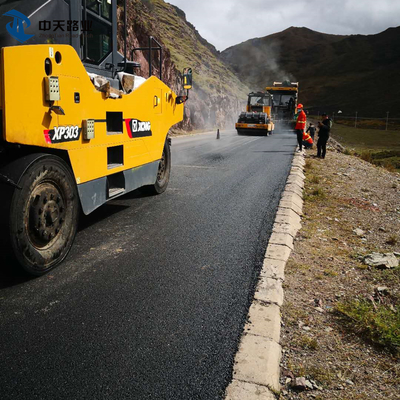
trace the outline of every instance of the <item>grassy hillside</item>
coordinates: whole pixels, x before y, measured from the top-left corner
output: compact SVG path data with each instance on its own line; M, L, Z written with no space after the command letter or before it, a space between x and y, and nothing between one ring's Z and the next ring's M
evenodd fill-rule
M172 59L179 71L185 67L190 66L193 68L195 85L208 94L212 94L216 92L222 92L228 95L242 97L248 93L248 88L240 82L236 75L228 69L226 65L217 56L217 52L213 46L203 39L192 24L187 21L184 12L178 8L167 3L162 0L143 0L143 3L149 8L148 18L157 29L161 39L166 46L170 51Z
M358 155L363 159L377 165L383 166L391 170L395 170L400 171L400 130L385 130L362 128L356 128L347 125L335 123L332 130L332 137L345 146L348 152Z
M400 152L400 131L396 130L389 130L387 131L383 130L356 128L341 124L335 123L333 130L333 136L342 144L347 147L363 150L369 149L374 150L395 150Z
M262 88L273 81L288 78L299 82L301 102L312 111L325 111L330 113L342 110L344 114L352 114L358 110L359 116L384 117L389 110L391 117L400 116L400 53L397 46L400 41L400 27L388 29L378 35L359 35L345 36L324 34L304 28L293 28L262 38L253 39L227 49L220 56L229 63L242 79L250 85Z
M243 107L250 90L218 56L216 49L204 39L200 35L192 24L187 21L183 11L161 0L128 0L128 49L148 46L148 38L151 34L163 46L163 80L177 92L182 92L181 73L184 67L192 67L193 73L193 88L185 108L185 120L179 126L187 130L196 129L232 127ZM148 53L137 51L134 60L140 62L142 76L148 77ZM120 50L123 50L122 42L123 34L123 12L120 6L120 30L119 34ZM159 62L158 53L154 53L153 74L158 76ZM122 0L119 5L122 6Z

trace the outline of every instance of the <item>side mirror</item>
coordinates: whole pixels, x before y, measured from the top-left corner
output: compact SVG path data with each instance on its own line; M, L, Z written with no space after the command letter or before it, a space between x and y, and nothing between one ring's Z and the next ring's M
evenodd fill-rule
M188 99L189 95L189 91L192 87L192 69L190 68L184 68L183 73L183 87L187 92L187 94L182 96L178 96L176 99L176 104L180 104L185 103Z
M188 90L192 88L192 69L190 68L184 68L183 73L183 88L186 90Z

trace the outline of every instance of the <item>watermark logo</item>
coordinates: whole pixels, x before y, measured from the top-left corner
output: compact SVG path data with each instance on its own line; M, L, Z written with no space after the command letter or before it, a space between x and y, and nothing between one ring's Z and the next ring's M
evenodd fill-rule
M34 36L34 35L25 34L24 29L23 23L25 22L28 28L31 24L30 19L20 12L16 10L12 10L2 15L9 16L14 18L13 22L9 22L6 26L7 31L17 40L22 43Z

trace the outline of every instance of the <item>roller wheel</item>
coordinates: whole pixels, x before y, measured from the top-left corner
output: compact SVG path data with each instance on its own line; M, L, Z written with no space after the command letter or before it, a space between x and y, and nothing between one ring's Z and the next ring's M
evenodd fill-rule
M171 163L171 155L170 146L167 139L165 142L161 159L159 165L155 184L144 187L144 190L149 194L155 195L163 193L167 188L169 181L170 177Z
M19 185L23 190L15 190L12 198L10 210L10 240L14 256L22 267L29 273L37 276L45 274L63 261L71 248L76 234L78 219L78 195L74 180L69 168L62 159L54 156L46 156L32 163L19 180Z

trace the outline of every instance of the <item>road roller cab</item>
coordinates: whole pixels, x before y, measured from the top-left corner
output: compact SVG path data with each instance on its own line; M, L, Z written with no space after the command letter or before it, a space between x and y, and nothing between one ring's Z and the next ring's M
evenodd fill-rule
M253 92L248 95L248 100L246 108L246 112L242 112L239 116L238 121L235 126L238 134L261 134L268 135L273 133L274 129L274 124L271 117L272 101L272 97L270 94L263 92Z

